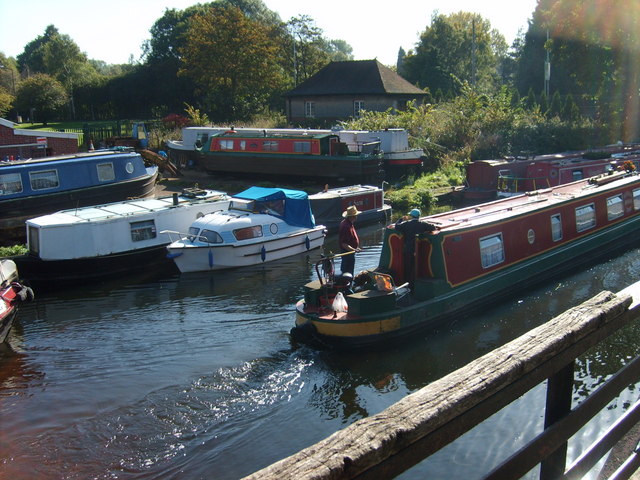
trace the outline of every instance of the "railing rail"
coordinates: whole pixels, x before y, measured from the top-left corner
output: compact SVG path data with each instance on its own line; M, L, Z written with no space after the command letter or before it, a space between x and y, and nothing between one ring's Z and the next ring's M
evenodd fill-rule
M640 359L633 360L572 411L571 406L575 359L640 316L640 308L635 300L640 298L640 282L618 293L602 292L589 300L444 377L409 395L378 414L360 420L314 445L248 476L247 479L305 478L324 479L374 479L395 477L441 449L533 388L548 380L544 431L500 466L487 473L485 478L520 478L539 463L541 479L560 478L578 478L587 467L591 468L629 428L637 423L640 408L632 408L616 431L605 436L603 442L590 449L566 471L567 440L629 385L640 381ZM632 473L635 459L625 468Z

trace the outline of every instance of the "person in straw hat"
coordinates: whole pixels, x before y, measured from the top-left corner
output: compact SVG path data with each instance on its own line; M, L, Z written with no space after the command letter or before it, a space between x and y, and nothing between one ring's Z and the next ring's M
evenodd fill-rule
M355 267L355 253L361 251L359 239L354 224L357 217L360 213L355 205L351 205L342 213L343 219L339 226L339 241L341 253L348 253L341 257L341 269L342 273L350 273L353 275Z

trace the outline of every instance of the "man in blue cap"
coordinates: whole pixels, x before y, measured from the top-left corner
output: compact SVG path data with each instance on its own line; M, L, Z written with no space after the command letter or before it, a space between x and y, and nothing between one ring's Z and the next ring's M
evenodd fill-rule
M420 221L421 213L419 209L412 209L409 213L398 220L395 225L395 229L404 235L404 260L405 280L409 282L413 288L414 278L416 234L433 231L437 228L432 224Z

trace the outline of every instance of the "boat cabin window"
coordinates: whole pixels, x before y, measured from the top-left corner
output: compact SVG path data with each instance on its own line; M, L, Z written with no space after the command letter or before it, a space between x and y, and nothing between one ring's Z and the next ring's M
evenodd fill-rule
M263 151L278 151L279 149L279 142L277 141L264 141L262 142L263 146Z
M154 220L144 220L146 221L131 222L130 226L131 232L131 238L133 242L143 241L146 240L153 239L157 237L157 233L155 225Z
M57 170L47 170L45 171L30 172L30 178L31 188L34 190L41 190L55 188L59 187L59 183L58 174Z
M209 243L223 243L223 239L218 232L210 230L204 229L200 232L198 239L201 241Z
M23 191L23 187L21 177L19 173L12 173L0 175L0 195L7 195L16 193L20 193Z
M561 214L555 214L551 216L551 224L552 239L555 243L563 238Z
M208 138L208 134L206 133L199 133L198 135L197 133L195 145L198 148L200 148L207 142Z
M295 141L294 144L294 152L299 153L310 153L311 151L311 143L308 141Z
M262 237L263 233L262 232L262 225L257 225L255 226L247 227L239 229L234 230L233 233L235 237L238 241L250 239L255 238Z
M633 199L634 209L636 210L640 210L640 189L635 189L637 190L633 190Z
M234 140L224 140L224 139L219 141L220 150L233 150L234 146Z
M99 181L103 182L106 181L111 181L115 179L115 175L113 163L103 163L97 165L97 169L98 177ZM133 172L128 172L131 173Z
M284 216L285 210L285 203L283 199L277 200L256 202L255 207L255 212L265 213L280 216Z
M576 228L579 233L593 227L596 225L595 212L595 206L593 203L575 209L576 215Z
M612 220L621 217L624 213L622 194L611 197L607 198L607 210L608 220Z
M233 198L229 205L229 210L236 210L248 212L253 212L254 208L254 201L250 200L242 199L237 199Z
M504 261L504 251L502 233L486 237L480 239L480 250L482 266L484 269L498 264Z
M583 171L581 170L573 170L572 173L572 180L575 181L583 179Z
M39 255L39 229L33 226L28 226L28 240L29 252L36 255Z

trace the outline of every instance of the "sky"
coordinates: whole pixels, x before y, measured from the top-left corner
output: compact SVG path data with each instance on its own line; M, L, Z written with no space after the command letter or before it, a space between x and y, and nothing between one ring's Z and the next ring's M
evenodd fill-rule
M537 0L519 0L508 2L501 0L319 0L313 1L281 0L262 0L269 9L278 13L283 21L299 15L308 15L323 32L324 38L345 40L352 47L355 60L377 59L385 65L395 65L400 46L407 52L415 47L421 33L429 24L434 12L446 15L462 11L478 13L491 22L492 27L501 32L510 46L520 29L526 32L528 21L532 16ZM43 34L47 26L53 24L61 34L67 34L90 59L101 60L109 64L128 63L131 56L135 60L139 59L143 42L151 37L149 31L155 21L161 17L167 8L183 9L201 2L190 0L115 0L95 3L76 0L0 0L0 52L13 58L22 52L26 44Z

